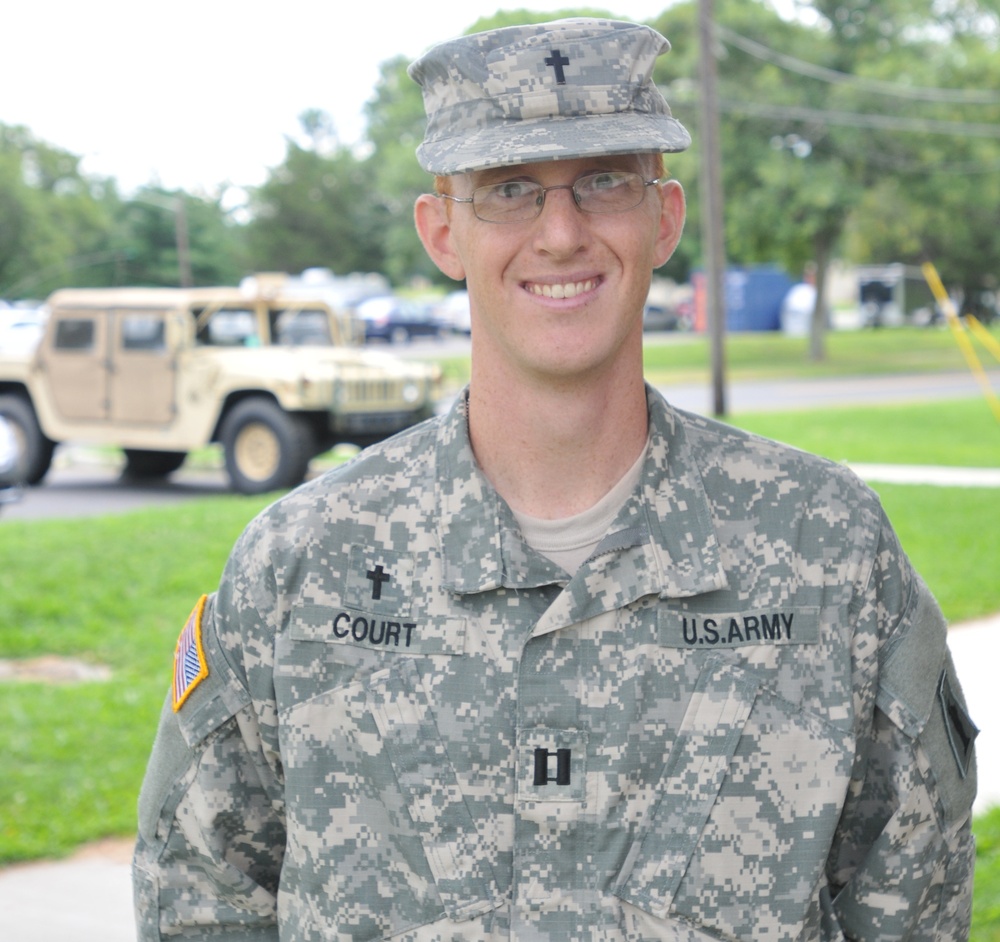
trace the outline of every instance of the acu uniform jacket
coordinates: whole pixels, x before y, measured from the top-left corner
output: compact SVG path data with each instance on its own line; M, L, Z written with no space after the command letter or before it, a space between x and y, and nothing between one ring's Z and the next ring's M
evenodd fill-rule
M974 851L969 822L976 781L971 726L946 648L946 627L935 601L909 564L873 493L844 468L668 406L649 390L651 444L638 485L593 556L571 577L523 543L511 512L475 466L463 404L290 494L255 519L235 547L217 593L198 602L178 645L173 695L166 705L140 800L140 829L134 871L140 939L325 940L714 940L961 939L968 933Z

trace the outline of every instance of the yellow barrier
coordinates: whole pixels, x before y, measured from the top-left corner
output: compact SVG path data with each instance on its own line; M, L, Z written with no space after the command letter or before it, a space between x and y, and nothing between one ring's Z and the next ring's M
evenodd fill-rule
M953 303L943 285L935 267L930 261L922 264L922 271L932 293L944 312L946 319L967 364L979 383L995 417L1000 422L1000 400L993 390L988 377L967 334L963 319L958 316ZM967 315L964 319L979 339L994 355L1000 362L1000 345L975 317Z

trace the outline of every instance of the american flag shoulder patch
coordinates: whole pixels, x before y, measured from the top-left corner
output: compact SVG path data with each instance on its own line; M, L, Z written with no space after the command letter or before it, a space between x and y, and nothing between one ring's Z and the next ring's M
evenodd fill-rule
M172 693L173 710L177 713L195 688L210 674L204 652L202 638L202 621L207 595L202 595L189 617L179 637L175 651Z

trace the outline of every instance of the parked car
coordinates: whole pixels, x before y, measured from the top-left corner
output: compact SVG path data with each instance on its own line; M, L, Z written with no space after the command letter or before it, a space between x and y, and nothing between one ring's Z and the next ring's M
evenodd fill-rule
M682 329L682 325L676 310L671 307L661 304L647 302L644 308L643 317L643 329L647 331L670 331Z
M464 290L450 292L437 306L437 315L439 320L445 328L451 332L467 336L471 334L471 312L468 292Z
M44 331L45 319L42 312L34 310L22 310L13 308L0 311L0 353L27 353L32 351L38 343Z
M0 414L0 508L4 504L17 499L20 490L19 485L20 451L19 444L12 425L4 416Z
M392 296L368 298L357 306L356 312L365 324L365 341L380 340L398 344L406 343L418 336L440 337L444 331L444 326L439 318L433 305Z

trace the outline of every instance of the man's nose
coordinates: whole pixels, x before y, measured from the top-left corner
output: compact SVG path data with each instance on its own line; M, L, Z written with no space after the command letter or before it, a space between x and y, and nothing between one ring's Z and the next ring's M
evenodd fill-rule
M547 187L544 192L544 201L540 215L536 219L536 229L539 240L539 247L554 254L567 254L576 250L582 240L582 234L585 226L583 212L578 208L572 184Z

